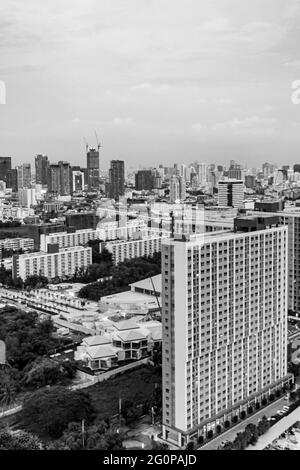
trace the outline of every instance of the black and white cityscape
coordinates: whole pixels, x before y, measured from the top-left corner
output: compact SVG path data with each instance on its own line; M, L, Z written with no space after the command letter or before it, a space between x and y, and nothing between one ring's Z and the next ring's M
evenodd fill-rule
M153 464L195 464L202 450L300 450L300 109L299 0L84 0L71 1L0 0L0 450L105 451L104 464L135 466L142 461L134 452L144 449Z

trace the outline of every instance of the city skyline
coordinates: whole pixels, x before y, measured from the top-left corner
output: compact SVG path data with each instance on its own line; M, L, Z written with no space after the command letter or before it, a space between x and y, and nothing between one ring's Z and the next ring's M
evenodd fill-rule
M236 0L189 2L152 1L76 2L65 1L41 2L30 0L25 4L19 0L11 2L4 0L0 7L2 64L0 68L0 79L6 83L6 104L0 106L1 154L13 156L21 164L38 153L46 153L52 161L67 160L73 165L81 164L85 157L83 139L96 146L94 134L96 130L103 145L100 159L106 168L113 159L126 160L128 167L141 165L150 158L157 166L160 161L167 165L174 161L188 162L196 159L204 162L217 161L222 164L232 158L244 164L251 159L254 166L264 161L276 163L286 159L292 162L297 159L300 107L291 103L292 83L298 79L300 65L297 47L298 39L299 1L257 0L246 6Z

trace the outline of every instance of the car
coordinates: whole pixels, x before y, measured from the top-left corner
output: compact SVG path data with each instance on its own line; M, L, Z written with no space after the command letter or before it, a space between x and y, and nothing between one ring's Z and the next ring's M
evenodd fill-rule
M289 396L287 394L284 398L284 400L289 400Z
M288 406L283 406L282 410L287 410L288 411L290 407Z

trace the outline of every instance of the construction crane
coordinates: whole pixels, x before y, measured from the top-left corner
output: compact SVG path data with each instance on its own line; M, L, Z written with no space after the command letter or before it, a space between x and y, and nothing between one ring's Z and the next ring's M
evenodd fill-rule
M87 140L84 138L83 138L86 148L87 153L88 151L89 146Z
M99 141L98 136L96 132L96 130L95 132L94 130L96 139L98 151L100 150L101 146L100 142Z

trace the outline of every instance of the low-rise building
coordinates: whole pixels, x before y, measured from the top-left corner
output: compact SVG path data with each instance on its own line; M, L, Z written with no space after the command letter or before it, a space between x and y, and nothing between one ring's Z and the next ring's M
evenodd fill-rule
M57 250L51 253L41 252L31 253L13 256L13 278L15 279L19 277L24 280L29 276L34 275L41 275L51 279L58 277L66 277L74 275L77 269L86 268L92 263L92 249L78 246L65 249Z
M23 250L33 250L34 248L34 240L31 238L6 238L1 240L0 241L0 250L12 250L14 251L22 249Z
M169 235L163 234L162 236L156 235L147 237L137 240L118 240L112 241L106 244L106 249L112 253L113 260L115 264L118 264L126 259L132 259L138 257L149 256L153 256L153 254L161 251L162 240L169 237Z

